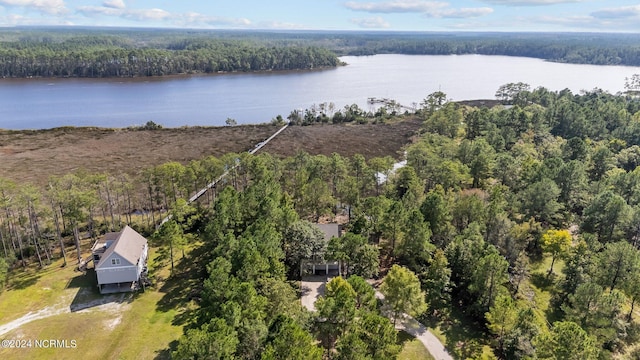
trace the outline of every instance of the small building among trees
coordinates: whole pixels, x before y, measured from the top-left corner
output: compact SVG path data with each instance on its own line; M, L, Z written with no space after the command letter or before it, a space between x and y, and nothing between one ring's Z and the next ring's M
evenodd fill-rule
M314 275L331 275L329 274L341 275L341 266L340 262L329 259L325 259L324 256L313 255L312 258L301 261L301 271L303 275L307 274ZM325 249L332 237L340 237L342 230L340 225L335 223L328 224L313 224L324 233Z
M92 248L94 267L97 277L98 288L102 294L136 291L142 283L146 280L148 249L148 240L127 225L121 232L109 233L95 243Z

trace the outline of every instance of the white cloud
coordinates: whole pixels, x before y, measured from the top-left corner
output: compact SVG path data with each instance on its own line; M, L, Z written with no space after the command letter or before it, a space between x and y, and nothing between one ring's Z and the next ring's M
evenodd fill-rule
M605 25L598 22L591 16L580 16L576 15L568 16L551 15L537 16L519 15L521 16L504 17L491 21L470 21L460 22L452 25L451 28L462 30L508 31L572 31L576 30L587 31L597 31Z
M457 8L451 7L449 3L445 2L416 0L395 0L387 2L369 2L363 3L351 1L344 4L350 10L374 13L418 13L428 17L439 18L465 18L483 16L492 13L493 9L487 7L477 8Z
M13 14L9 14L8 16L2 17L0 19L0 23L4 26L13 26L28 25L32 25L36 24L35 21L40 21L40 19L35 20L30 18L19 15Z
M559 25L570 27L595 27L598 25L594 18L590 16L568 16L564 17L547 15L533 18L531 20L536 23L541 23Z
M381 17L375 17L371 18L357 18L351 19L351 22L362 28L371 29L380 29L389 28L390 24Z
M375 13L419 13L430 12L450 6L445 2L428 1L414 0L394 0L396 1L384 2L373 2L361 3L352 1L345 3L345 6L351 10Z
M230 18L214 16L205 15L195 12L187 12L189 13L177 14L172 14L171 19L182 23L186 25L196 25L198 24L215 26L220 25L249 26L251 23L248 19L242 18Z
M97 6L81 6L76 9L77 12L84 15L89 17L97 15L116 16L121 16L124 12L123 10L109 7Z
M49 14L60 14L66 12L65 4L63 0L0 0L0 5L3 5L13 7L23 7L28 9L32 9L37 11Z
M493 13L493 8L484 7L482 8L469 8L451 9L447 9L431 12L433 13L425 13L426 16L442 18L468 18L484 16Z
M462 22L460 23L456 23L449 26L449 28L457 30L462 30L466 31L471 30L478 30L480 29L485 30L489 29L490 30L494 30L497 28L501 28L494 23L480 22Z
M77 12L87 17L104 16L110 16L140 22L163 22L174 25L187 26L228 26L245 27L251 24L250 20L243 18L230 18L204 15L196 12L178 13L172 13L165 10L156 8L152 9L138 9L120 8L101 6L82 6L77 9Z
M497 5L514 6L531 6L552 5L566 3L578 3L586 1L584 0L482 0L489 4Z
M297 30L306 29L308 28L300 24L286 22L270 21L262 22L256 24L255 28L264 29L272 29L291 30L295 29ZM250 23L249 20L245 20Z
M103 6L105 7L119 9L124 9L126 6L123 0L106 0L103 2Z
M63 19L56 17L47 18L37 17L33 18L15 14L10 14L0 18L0 26L25 26L48 25L74 25L73 23Z
M604 9L590 13L593 17L601 19L624 19L640 17L640 5L636 5L634 6L629 6L614 8L610 8Z
M134 9L123 11L120 16L124 18L133 20L138 21L161 20L168 19L172 17L171 13L162 9L152 8L154 9Z

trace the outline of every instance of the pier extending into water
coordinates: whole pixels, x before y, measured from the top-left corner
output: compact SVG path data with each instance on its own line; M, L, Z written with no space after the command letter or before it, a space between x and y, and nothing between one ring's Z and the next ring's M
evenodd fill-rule
M380 104L388 108L401 110L403 109L407 111L415 112L416 111L416 107L411 107L405 106L392 99L386 98L382 98L370 97L367 99L367 103L371 105L375 105Z

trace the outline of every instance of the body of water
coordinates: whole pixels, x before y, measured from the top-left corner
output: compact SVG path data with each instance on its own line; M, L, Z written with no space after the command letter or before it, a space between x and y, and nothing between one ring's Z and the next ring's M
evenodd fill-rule
M537 59L500 56L467 55L457 56L377 55L362 57L342 57L348 66L331 69L307 72L265 73L242 73L147 79L0 79L0 129L32 129L73 126L124 127L143 124L150 120L167 127L177 127L185 125L224 125L227 118L235 118L239 124L267 122L278 115L285 117L293 110L310 108L313 104L333 102L337 109L355 103L367 111L372 109L366 102L369 97L390 98L406 106L418 104L430 93L441 90L452 100L493 99L498 86L512 82L526 82L534 88L543 86L551 90L569 89L576 92L598 88L614 93L624 90L625 78L640 72L640 67L579 65L552 63Z

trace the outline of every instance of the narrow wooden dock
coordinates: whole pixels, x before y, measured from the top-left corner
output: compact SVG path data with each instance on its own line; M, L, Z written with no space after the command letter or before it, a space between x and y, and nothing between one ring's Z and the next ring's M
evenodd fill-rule
M192 203L202 196L208 191L213 188L229 174L229 173L240 165L236 163L237 164L227 170L220 176L210 183L207 186L200 190L190 198L188 199L188 203ZM253 155L267 144L288 127L288 124L286 124L268 138L265 140L259 143L252 149L247 152ZM171 219L171 215L169 215L160 222L159 227L165 223Z

